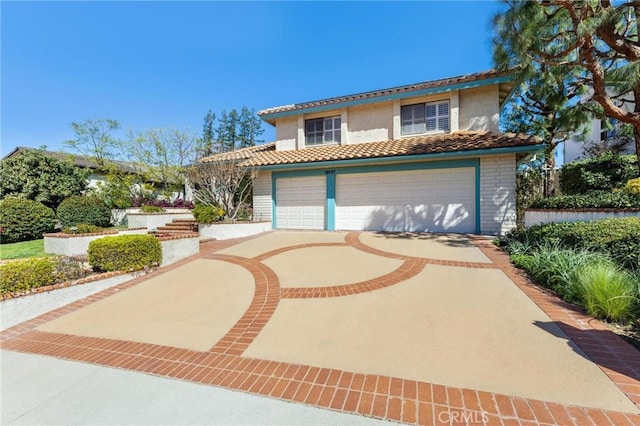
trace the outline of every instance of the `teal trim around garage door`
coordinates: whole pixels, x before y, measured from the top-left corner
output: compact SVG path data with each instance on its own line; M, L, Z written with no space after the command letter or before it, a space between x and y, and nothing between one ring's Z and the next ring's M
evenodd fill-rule
M325 172L326 176L326 229L331 231L335 231L335 218L336 200L335 202L336 194L336 175L335 171L330 170Z
M421 170L429 170L459 168L475 168L475 233L481 233L480 224L480 159L467 159L444 161L414 162L410 163L371 165L338 168L329 170L323 169L313 169L295 170L272 173L272 228L277 229L277 199L276 195L278 178L288 178L326 175L326 180L325 224L326 230L335 231L336 187L336 176L342 174L352 174L375 173Z

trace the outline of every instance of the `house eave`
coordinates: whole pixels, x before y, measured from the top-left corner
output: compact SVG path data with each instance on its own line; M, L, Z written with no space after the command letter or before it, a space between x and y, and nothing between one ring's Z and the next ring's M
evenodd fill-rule
M256 166L259 170L270 171L275 171L320 168L328 168L347 167L360 165L377 164L385 164L405 162L413 162L448 159L453 159L465 157L473 157L514 153L517 154L526 154L539 151L545 147L544 143L534 145L510 147L489 148L473 150L438 153L407 155L380 157L339 160L299 163L277 164L272 165Z
M322 105L299 108L278 112L261 114L260 119L274 126L277 118L296 116L303 114L332 110L352 106L362 105L392 100L408 98L448 92L448 91L468 89L490 85L510 82L514 81L515 76L511 75L505 75L484 79L476 80L435 87L403 92L338 102L329 103Z

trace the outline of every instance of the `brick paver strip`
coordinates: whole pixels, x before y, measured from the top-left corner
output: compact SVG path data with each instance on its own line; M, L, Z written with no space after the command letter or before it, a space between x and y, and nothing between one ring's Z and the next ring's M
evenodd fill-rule
M137 284L153 276L183 265L187 260L106 290L13 327L0 333L0 347L4 349L52 356L229 388L260 395L295 401L339 411L381 418L404 423L435 424L448 424L455 416L498 425L517 424L545 424L582 425L586 422L601 425L640 424L640 415L568 406L560 404L398 378L243 357L239 354L269 319L280 298L280 288L275 274L255 259L213 254L212 252L231 245L212 242L205 245L200 256L235 263L248 269L256 279L256 295L246 314L211 351L204 352L153 344L45 332L35 329L40 325ZM620 339L586 339L590 342L613 344L611 351L617 362L631 371L638 367L634 357L630 362ZM590 324L589 318L567 309L566 305L549 303L548 308L553 307L563 319L577 317L580 321L571 324L581 329ZM519 276L487 246L475 241L484 252L520 286L516 280ZM550 296L525 284L524 291L540 304ZM619 371L610 373L634 389L635 381ZM412 268L423 267L413 258L401 258L407 262L414 262Z

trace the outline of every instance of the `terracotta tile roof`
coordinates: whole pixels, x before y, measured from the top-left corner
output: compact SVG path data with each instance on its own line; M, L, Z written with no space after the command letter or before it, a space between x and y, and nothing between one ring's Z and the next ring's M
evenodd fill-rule
M391 157L398 156L425 154L447 153L509 147L520 147L537 145L543 142L540 138L521 134L506 133L502 134L487 132L473 132L463 131L455 133L413 137L377 142L311 147L299 150L276 151L274 143L262 145L260 150L254 149L250 155L242 150L235 152L235 157L229 156L233 153L219 154L201 159L200 162L212 162L246 158L243 164L249 166L262 166L356 159Z
M254 156L259 153L266 151L270 151L275 150L275 142L269 143L227 152L216 154L200 159L199 162L212 162L234 160L239 160L248 159Z
M372 98L401 93L447 86L464 83L470 83L476 81L492 78L512 75L513 71L499 71L491 70L471 74L424 82L384 89L343 96L314 101L275 107L265 109L258 112L258 116L268 116L268 115L282 112L299 110L314 107L341 103L351 101Z

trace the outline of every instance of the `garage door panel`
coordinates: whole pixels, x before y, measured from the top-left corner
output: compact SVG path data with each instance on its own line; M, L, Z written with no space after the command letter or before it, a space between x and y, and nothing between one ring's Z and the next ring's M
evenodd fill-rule
M475 232L475 170L471 168L455 169L428 170L337 176L336 207L336 229L352 230L421 231L444 232Z
M278 178L276 182L276 227L279 229L315 229L320 230L325 229L326 178L323 176L313 176L311 177L283 178Z

